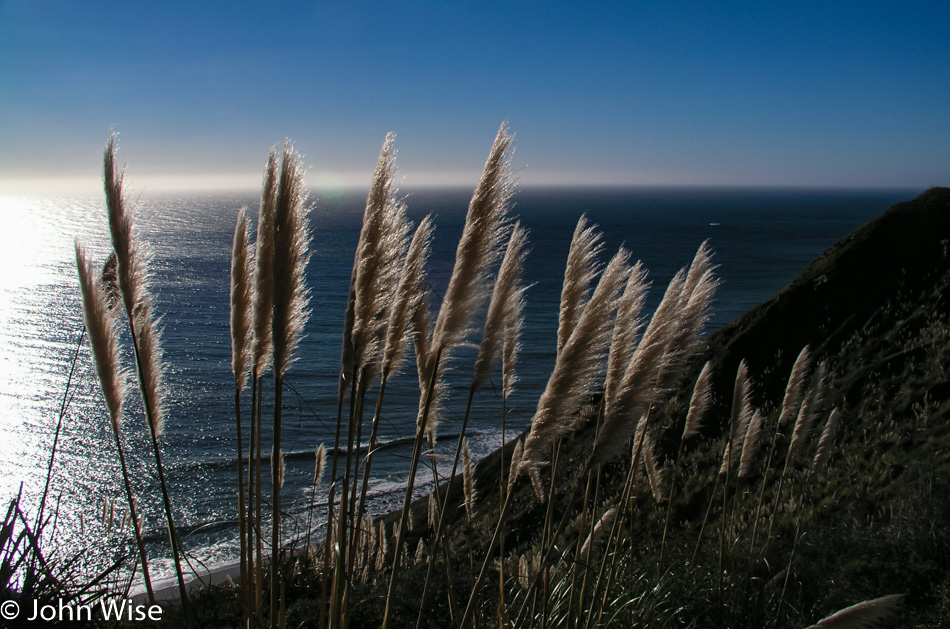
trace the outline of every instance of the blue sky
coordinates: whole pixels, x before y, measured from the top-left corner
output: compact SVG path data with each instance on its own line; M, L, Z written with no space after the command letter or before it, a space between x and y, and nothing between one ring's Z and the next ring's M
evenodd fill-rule
M473 185L500 121L508 118L518 140L514 163L522 184L683 184L925 187L950 183L950 6L945 2L766 3L640 2L561 3L557 2L284 2L274 9L257 2L124 2L0 0L0 190L35 185L39 179L55 178L76 185L97 185L102 147L111 128L118 132L131 183L144 187L258 184L269 147L289 136L306 156L311 186L326 182L367 183L386 131L396 131L403 187L443 183Z

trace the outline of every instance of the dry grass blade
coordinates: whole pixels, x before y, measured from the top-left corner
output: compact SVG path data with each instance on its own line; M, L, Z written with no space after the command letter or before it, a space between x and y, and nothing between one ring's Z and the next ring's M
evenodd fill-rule
M274 293L272 330L273 336L273 357L275 374L284 375L294 360L297 347L303 334L303 329L308 318L309 291L305 284L304 272L309 259L309 247L310 239L307 229L304 204L303 173L300 155L294 151L289 143L285 143L278 186L274 222L274 256L273 277Z
M896 615L904 598L903 594L896 594L865 601L841 610L823 619L808 629L867 629L880 626L891 621Z
M238 212L234 234L232 250L230 296L230 321L232 356L232 372L236 378L236 387L239 392L245 388L250 365L248 361L251 337L250 332L252 309L253 252L249 233L250 225L245 207Z
M504 332L508 316L509 305L516 297L524 263L526 242L526 230L517 222L511 232L506 250L500 266L491 296L478 355L475 362L472 389L478 389L488 377L497 356L499 348L503 343Z
M107 294L83 248L77 240L75 244L77 266L82 298L83 318L92 349L96 373L106 402L113 428L117 431L122 424L122 410L126 389L126 376L120 365L119 348L117 338L116 321L109 307Z
M569 431L571 418L582 405L590 390L596 385L602 374L611 334L611 325L618 295L628 275L627 262L630 254L622 248L609 263L570 337L557 357L555 366L537 406L525 444L522 467L535 472L545 461L555 440Z
M589 225L586 215L582 215L575 229L567 259L561 296L557 340L557 353L559 354L567 342L583 311L590 292L590 287L598 271L597 259L603 249L601 238L593 225Z

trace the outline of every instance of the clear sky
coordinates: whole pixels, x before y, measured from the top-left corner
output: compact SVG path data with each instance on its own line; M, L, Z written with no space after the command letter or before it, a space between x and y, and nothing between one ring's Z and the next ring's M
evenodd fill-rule
M39 177L95 186L100 177L101 151L111 128L119 133L122 160L135 187L258 185L269 147L289 136L306 156L310 182L367 183L386 131L396 131L403 187L440 183L473 185L500 122L507 118L516 134L515 166L522 185L549 183L779 185L924 187L950 184L950 3L942 2L615 2L359 2L184 2L0 0L0 190L32 185Z

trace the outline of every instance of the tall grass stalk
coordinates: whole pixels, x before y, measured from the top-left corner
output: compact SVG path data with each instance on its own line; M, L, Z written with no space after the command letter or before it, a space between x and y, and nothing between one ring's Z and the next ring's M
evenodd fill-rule
M675 484L675 476L686 440L698 434L703 416L708 408L711 398L711 373L710 362L706 361L694 385L690 403L684 425L684 429L679 441L677 452L671 464L670 485L667 500L667 507L662 536L658 564L662 566L672 508Z
M810 349L807 344L800 352L795 361L791 370L783 399L782 408L776 421L762 478L757 503L753 517L753 528L750 538L750 567L753 560L753 555L761 513L762 506L777 442L781 432L782 425L787 422L795 412L796 405L800 405L800 397L805 378L810 366Z
M136 500L133 494L120 433L123 416L123 408L126 391L126 374L121 367L115 317L108 304L108 300L101 279L97 279L92 263L77 240L75 248L83 306L84 329L88 331L97 375L108 408L110 424L115 440L123 482L129 507L130 518L139 555L143 579L150 602L155 602L141 524L136 507ZM46 500L46 493L44 489L40 512ZM54 454L56 445L54 440Z
M132 217L126 209L123 188L124 177L115 164L115 135L111 135L104 152L104 183L113 248L117 259L117 278L130 329L139 387L157 469L180 596L187 624L191 626L193 621L181 564L183 549L176 529L158 441L162 428L163 411L162 404L163 390L160 336L158 324L152 313L152 298L148 286L148 252L134 234Z
M250 227L246 209L242 208L239 212L236 222L232 248L230 295L232 370L235 380L234 400L237 444L238 514L240 545L240 583L246 618L250 610L250 603L248 587L248 550L244 476L244 458L243 429L241 419L241 395L247 384L250 367L248 359L251 339L253 256L249 234Z
M465 436L475 393L482 387L491 374L492 367L504 349L506 329L513 318L518 318L511 312L512 304L518 304L521 289L519 285L526 253L527 235L525 229L516 222L510 233L507 246L499 268L491 295L478 354L475 361L473 376L450 473L447 480L447 487L451 486L457 474L460 457L465 449ZM441 506L435 537L445 547L447 543L444 537L448 501L444 500ZM431 554L424 584L418 624L425 606L428 588L435 556ZM439 495L439 482L436 476L433 491L435 495ZM509 341L509 351L513 351L511 344L515 341Z
M303 186L303 169L300 156L287 141L283 149L274 216L273 311L272 326L273 348L273 368L275 384L273 435L273 452L281 454L281 419L283 378L296 358L296 354L309 313L309 291L305 284L304 272L310 256L309 249L310 237L308 233L304 204L306 196ZM271 625L277 626L280 607L281 575L281 546L280 541L281 465L275 465L272 460L272 524L270 573L271 577Z
M783 469L776 492L769 524L768 535L765 545L767 549L772 537L773 529L776 517L781 501L787 473L796 451L802 447L809 433L815 415L819 413L822 401L825 372L825 366L823 362L819 362L801 402L794 428L792 439L787 450Z
M488 270L500 255L500 245L508 228L507 213L513 188L510 178L510 155L513 141L506 120L499 129L469 207L457 250L452 274L425 354L416 357L421 367L419 379L428 383L422 390L408 484L395 544L393 565L382 626L388 628L392 612L392 601L399 573L403 542L419 456L425 436L433 443L437 422L437 408L441 377L452 352L464 339L471 325L473 313L480 309L484 296ZM425 345L424 341L417 341L417 350Z
M263 378L272 361L273 347L272 339L274 254L275 254L274 225L276 206L279 165L276 146L270 150L263 178L255 241L253 307L252 326L253 332L250 357L252 384L251 420L248 474L249 514L251 522L248 528L248 542L247 546L249 573L252 582L247 589L253 591L252 610L256 624L262 624L263 588L263 482L262 459Z

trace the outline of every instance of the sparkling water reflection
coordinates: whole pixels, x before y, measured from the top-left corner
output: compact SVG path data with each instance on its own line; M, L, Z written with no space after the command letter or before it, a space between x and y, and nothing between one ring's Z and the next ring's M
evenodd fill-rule
M58 542L67 555L83 550L91 567L104 565L130 551L129 532L117 528L125 509L114 445L86 343L79 345L82 327L72 243L78 236L99 262L105 259L109 245L102 198L0 199L0 409L0 496L6 500L23 484L31 506L42 491L53 435L65 394L70 399L54 470L51 496L58 507ZM524 276L534 284L528 295L519 389L510 404L509 426L526 427L551 367L561 276L573 227L582 211L603 228L608 251L624 243L651 269L653 303L677 268L687 263L701 241L711 237L724 280L711 327L720 326L779 289L836 240L893 203L914 196L912 191L833 192L821 191L560 190L520 192L515 210L529 229L531 251ZM174 505L187 550L209 567L235 558L235 452L228 324L228 277L232 224L240 206L257 207L253 195L142 196L137 207L138 225L152 249L157 310L163 317L169 411L163 445ZM289 453L284 487L288 536L306 519L315 446L332 441L342 316L364 196L353 192L318 201L310 216L315 251L308 270L313 312L298 360L287 379L284 450ZM408 374L388 387L381 439L397 444L376 460L372 487L377 512L396 505L409 446L398 441L411 435L417 394L415 379ZM124 435L130 450L130 469L145 518L154 570L168 577L171 570L153 463L138 400L130 395ZM416 219L433 210L438 227L429 274L437 294L447 281L468 200L465 191L430 191L409 196L410 214ZM499 444L500 402L490 386L476 397L472 444L476 458ZM460 351L451 385L455 390L467 387L472 352ZM450 402L441 430L445 436L457 430L462 410ZM76 369L68 393L65 384L78 346ZM111 501L115 503L113 525L102 521Z

